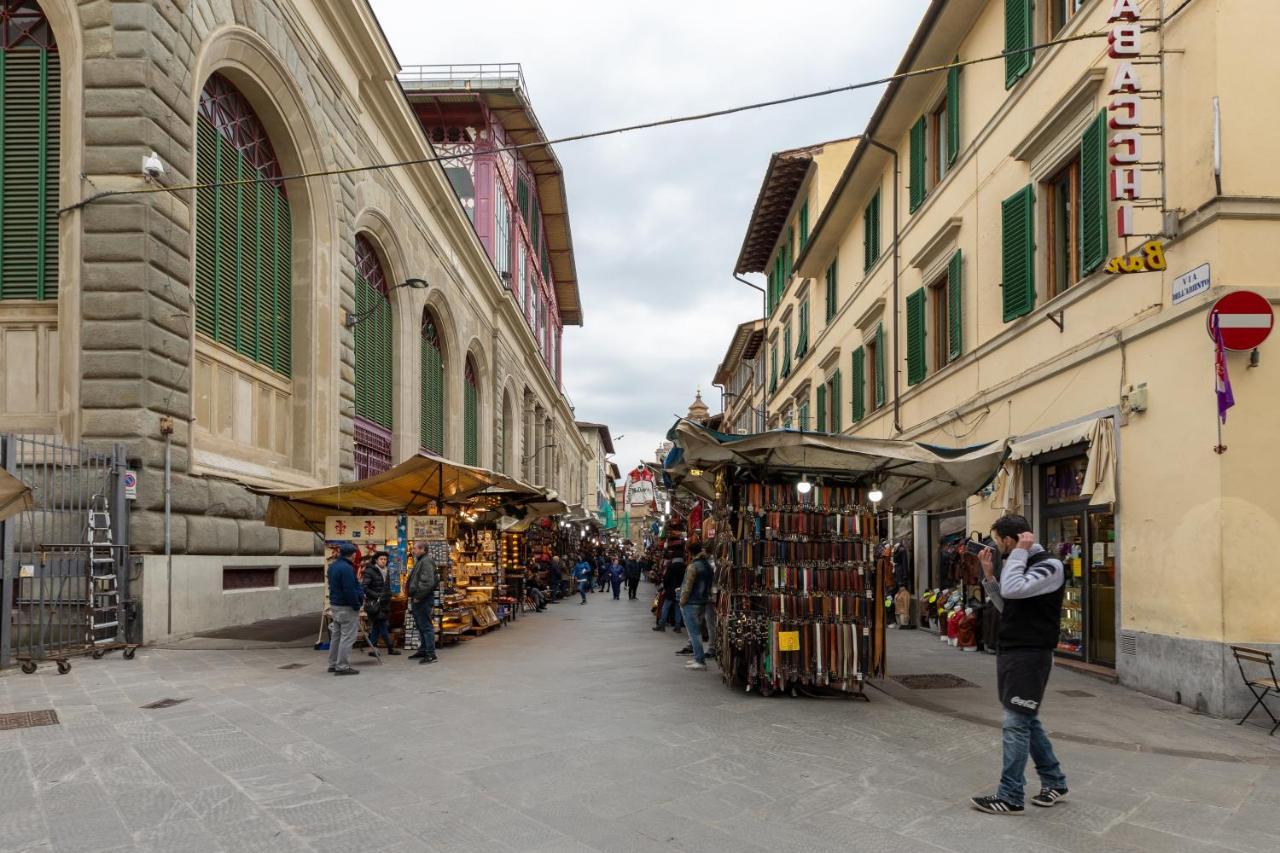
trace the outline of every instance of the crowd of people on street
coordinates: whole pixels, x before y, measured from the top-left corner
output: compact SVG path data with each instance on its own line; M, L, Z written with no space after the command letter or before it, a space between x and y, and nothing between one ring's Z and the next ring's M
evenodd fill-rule
M688 641L684 647L676 651L675 655L692 657L685 666L692 670L706 670L706 657L715 658L714 633L714 564L702 543L696 539L687 543L680 540L670 540L662 550L660 559L654 561L651 578L658 589L653 608L657 620L652 631L665 632L669 627L677 634L687 633Z

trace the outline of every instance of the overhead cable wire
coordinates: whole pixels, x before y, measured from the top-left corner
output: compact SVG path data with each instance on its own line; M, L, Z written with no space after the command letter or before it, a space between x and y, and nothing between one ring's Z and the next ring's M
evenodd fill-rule
M592 139L613 135L694 122L870 88L895 82L1004 59L1026 53L1032 53L1060 45L1107 37L1109 33L1104 31L1079 34L978 58L953 62L899 73L876 79L795 95L699 113L656 120L540 141L510 145L486 150L486 154L518 151ZM454 161L476 156L475 151L440 155L393 162L313 171L273 177L260 177L223 181L103 191L59 209L59 215L81 209L96 202L113 197L182 192L223 187L244 186L337 176Z

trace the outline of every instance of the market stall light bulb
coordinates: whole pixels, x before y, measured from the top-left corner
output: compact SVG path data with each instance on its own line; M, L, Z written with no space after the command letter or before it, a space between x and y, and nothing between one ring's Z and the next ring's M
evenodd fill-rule
M812 489L812 484L806 478L802 478L796 485L797 493L803 496L810 493Z
M883 492L878 484L873 484L867 496L870 501L874 503L878 503L882 501L884 497L884 493Z

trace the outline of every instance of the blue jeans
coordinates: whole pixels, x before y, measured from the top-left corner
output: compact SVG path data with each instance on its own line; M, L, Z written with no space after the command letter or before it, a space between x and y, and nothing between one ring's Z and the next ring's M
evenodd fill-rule
M376 648L380 639L385 641L385 646L389 651L392 647L392 642L389 627L389 621L387 617L383 616L375 619L371 621L370 632L368 639L369 644L371 648Z
M669 615L674 619L674 624L676 628L683 627L684 623L681 609L676 601L667 598L663 603L659 618L658 624L662 626L667 625Z
M435 635L432 610L434 601L434 594L419 602L413 602L412 611L415 623L420 635L420 643L419 650L425 654L435 654Z
M587 594L590 589L591 591L591 582L588 580L583 580L579 582L578 589L583 604L587 603Z
M1047 736L1037 716L1010 711L1006 707L1004 711L1003 732L1003 770L997 794L1001 799L1016 805L1024 805L1025 767L1029 755L1034 763L1042 786L1063 789L1067 788L1067 782Z
M689 604L682 607L685 624L687 628L690 645L693 651L693 659L699 664L705 663L705 653L702 645L701 634L701 628L704 604Z
M612 589L613 597L617 601L620 597L620 595L622 580L621 578L611 578L610 580Z

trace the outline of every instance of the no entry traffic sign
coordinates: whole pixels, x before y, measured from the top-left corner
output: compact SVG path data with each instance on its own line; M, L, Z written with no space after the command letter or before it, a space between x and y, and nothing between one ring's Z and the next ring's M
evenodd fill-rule
M1235 351L1249 351L1260 345L1270 334L1274 321L1274 315L1270 303L1262 296L1252 291L1243 290L1226 295L1216 301L1209 312L1206 324L1209 335L1213 339L1213 323L1216 315L1225 349Z

